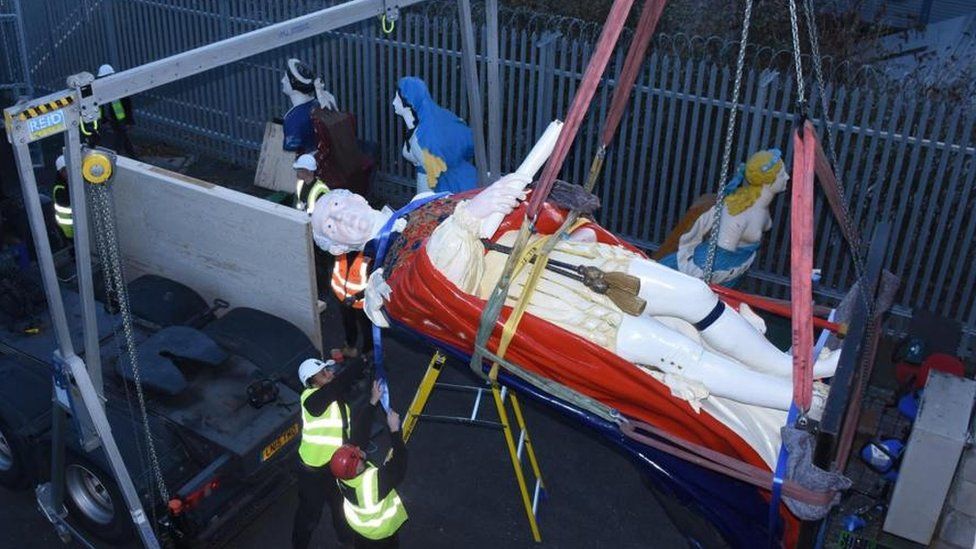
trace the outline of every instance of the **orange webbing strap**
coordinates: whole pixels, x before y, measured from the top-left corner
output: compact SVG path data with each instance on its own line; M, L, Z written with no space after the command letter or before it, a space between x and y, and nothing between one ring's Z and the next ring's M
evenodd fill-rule
M599 86L602 76L618 40L634 0L615 0L611 8L580 84L577 89L555 147L544 168L538 184L529 201L527 212L528 217L534 220L539 212L553 185L572 146L583 119Z
M813 135L815 147L815 172L817 179L825 195L832 212L837 221L840 228L849 244L856 249L860 247L861 241L855 225L844 221L848 214L844 206L846 198L841 195L836 176L812 124L808 120L804 126L804 134L809 133Z
M815 134L807 128L794 131L793 175L791 205L791 307L793 374L793 402L804 415L809 411L812 398L813 370L812 365L813 337L812 284L813 254L813 195L816 141Z
M643 65L648 47L666 4L666 0L646 0L642 9L641 16L627 53L624 65L618 77L610 107L607 114L601 134L600 144L605 147L612 140L633 91L633 87L640 69Z
M638 442L707 469L736 479L768 491L773 483L773 472L731 457L706 447L672 435L661 429L640 421L630 419L620 424L620 430L628 437ZM825 506L830 504L835 497L836 491L814 491L790 480L783 480L781 494L792 499L815 506Z

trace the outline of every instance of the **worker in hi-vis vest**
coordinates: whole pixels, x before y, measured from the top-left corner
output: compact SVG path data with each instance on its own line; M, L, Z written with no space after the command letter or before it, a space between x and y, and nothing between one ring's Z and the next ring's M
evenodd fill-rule
M306 211L308 214L312 214L314 210L316 201L330 190L326 184L316 177L317 162L312 154L303 154L297 158L292 167L295 169L297 178L295 198L295 208Z
M378 467L366 461L365 453L357 445L347 444L338 449L333 456L330 467L338 482L342 494L344 513L350 527L355 533L355 548L395 548L399 546L398 530L409 517L395 488L402 482L405 476L407 463L407 453L400 429L400 416L391 409L387 414L387 422L391 437L392 454L387 461Z
M101 106L99 119L89 123L81 123L80 129L86 143L90 148L106 144L101 141L107 124L114 137L111 147L114 151L130 158L139 158L128 134L128 127L134 124L133 111L130 98L126 97L109 102ZM97 78L103 78L115 73L114 68L108 64L103 64L98 69Z
M52 188L51 197L54 204L54 215L56 223L64 236L69 240L73 238L73 217L67 178L65 155L58 156L55 163L57 172L55 182Z
M365 290L367 286L370 258L360 251L353 251L336 257L330 283L334 293L340 304L340 314L345 334L345 346L340 350L344 356L355 357L373 352L372 323L363 311ZM362 346L357 345L362 334Z
M336 450L346 443L367 444L369 436L368 422L372 419L372 407L365 407L355 418L350 418L350 407L346 404L351 385L363 375L364 362L360 360L345 361L346 367L342 368L333 360L306 359L300 366L298 374L304 389L301 394L302 429L299 450L298 484L299 504L294 520L292 538L293 546L297 549L307 548L319 521L324 505L329 505L339 546L348 546L353 538L341 511L342 498L330 468L330 462ZM380 398L379 386L374 384L371 401L374 405Z

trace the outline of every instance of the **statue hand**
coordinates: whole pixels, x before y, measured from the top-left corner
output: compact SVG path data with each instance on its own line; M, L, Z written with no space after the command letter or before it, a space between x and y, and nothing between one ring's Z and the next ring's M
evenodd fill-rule
M314 83L316 96L321 108L335 111L338 110L336 97L325 89L324 83L321 78L317 78Z
M505 176L483 190L467 203L467 211L472 217L484 220L489 218L494 214L503 216L508 214L517 207L520 201L525 199L526 195L525 187L532 181L529 177L514 173Z
M392 291L391 287L387 284L383 276L383 269L378 269L369 276L365 293L364 311L372 323L382 328L389 328L389 322L385 314L382 310L383 305L390 298Z

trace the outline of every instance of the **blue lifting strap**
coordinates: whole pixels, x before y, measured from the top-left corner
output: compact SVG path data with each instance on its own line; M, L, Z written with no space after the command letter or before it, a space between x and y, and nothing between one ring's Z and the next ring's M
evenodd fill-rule
M774 473L768 519L768 534L771 547L778 547L777 529L779 528L779 505L781 501L781 494L783 478L788 460L788 451L782 441ZM827 330L823 330L820 335L814 347L812 360L816 360L825 346L830 335ZM787 418L786 425L791 427L795 425L798 409L794 401L791 405ZM836 313L832 311L828 319L833 321Z
M781 492L788 459L788 451L785 444L781 443L780 451L778 456L771 489L771 497L769 506L768 525L768 532L770 543L770 547L779 547L777 532L780 521L779 510L781 499ZM795 403L791 403L786 423L787 426L793 426L799 413Z
M451 193L443 192L416 199L394 213L381 229L374 259L372 265L374 270L381 268L386 257L394 225L398 219L437 199L444 197ZM380 381L382 389L381 403L386 411L390 410L389 394L384 366L381 329L375 323L372 327L373 339L373 360L376 379Z

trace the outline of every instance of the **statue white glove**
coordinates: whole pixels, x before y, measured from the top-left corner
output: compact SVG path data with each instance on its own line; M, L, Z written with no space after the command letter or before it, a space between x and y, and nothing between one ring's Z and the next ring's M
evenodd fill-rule
M335 111L338 110L336 97L325 89L325 85L321 78L316 78L314 84L316 96L321 108Z
M373 324L382 328L389 328L389 322L385 314L382 310L383 305L390 298L392 290L383 277L383 268L375 270L368 279L364 297L364 312Z
M466 211L470 216L481 221L482 225L480 233L482 237L489 237L495 232L505 216L512 212L526 196L525 187L531 182L531 178L517 173L512 173L503 177L480 192L466 204Z

